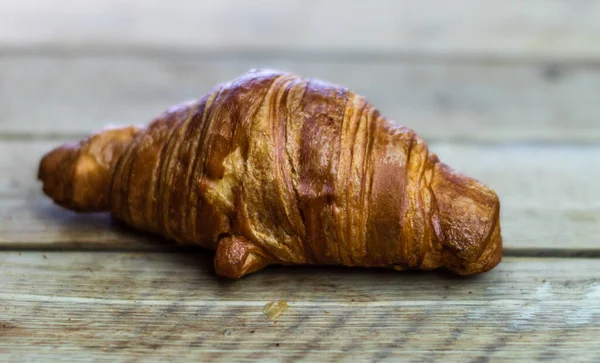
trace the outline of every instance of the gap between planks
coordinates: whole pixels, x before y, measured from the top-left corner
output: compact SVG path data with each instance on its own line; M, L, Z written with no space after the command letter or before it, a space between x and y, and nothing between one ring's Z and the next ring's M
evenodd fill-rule
M196 253L199 254L213 255L215 252L198 246L187 246L179 245L165 241L162 237L158 236L152 237L145 236L142 232L138 239L142 241L155 240L142 246L137 243L131 247L124 245L106 245L106 243L88 243L84 246L75 246L71 243L66 243L62 247L59 242L52 245L45 243L26 242L22 243L8 244L4 243L0 244L0 252L78 252L101 253L154 253L161 254L165 253L176 254ZM503 248L503 254L504 258L560 259L596 259L600 258L600 250L594 249L567 249L535 248L519 249L521 248Z
M513 56L501 53L495 54L487 52L473 53L435 54L410 49L398 52L386 51L353 51L309 50L279 49L241 50L236 48L215 50L198 48L170 48L167 44L158 47L140 46L97 45L92 47L80 45L50 45L41 43L27 46L13 46L9 45L0 47L0 59L95 59L109 61L128 60L139 61L150 59L167 62L174 61L194 61L209 62L230 61L234 59L243 59L249 62L267 62L274 59L292 59L297 62L324 63L332 62L350 64L354 63L365 64L418 64L447 65L479 65L515 67L538 67L583 68L593 70L600 68L600 57L592 56L574 58L563 56Z

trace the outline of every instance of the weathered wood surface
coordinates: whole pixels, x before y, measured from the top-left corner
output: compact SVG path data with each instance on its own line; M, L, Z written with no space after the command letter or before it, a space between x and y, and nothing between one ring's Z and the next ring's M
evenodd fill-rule
M109 215L103 213L87 214L78 214L61 208L39 195L31 199L11 198L0 198L0 249L60 249L107 250L163 250L167 248L175 248L178 246L168 246L165 240L157 237L138 233L112 220Z
M319 78L345 86L366 97L389 118L414 129L427 140L524 141L530 140L595 142L600 140L600 124L598 117L600 75L595 68L578 66L475 64L413 61L333 60L309 57L304 59L282 58L271 56L250 58L223 56L212 59L208 57L182 57L175 55L168 57L0 56L0 137L9 138L15 135L84 135L107 124L146 123L172 105L190 99L200 98L216 84L234 79L254 67L272 67L295 72L307 78Z
M0 1L0 251L0 361L140 361L230 361L234 360L279 361L516 361L598 361L600 328L600 181L600 123L598 119L600 46L600 1L494 1L462 0L284 1L178 1L92 0L81 2L62 0ZM40 156L63 141L74 141L107 124L145 123L176 102L199 97L217 83L235 78L252 67L275 67L344 85L365 96L387 116L419 132L444 162L487 183L499 193L502 203L502 224L506 257L494 271L471 278L460 278L441 272L415 273L337 268L271 268L238 281L217 279L212 272L212 253L202 250L175 250L164 246L164 241L117 226L104 214L80 215L59 208L42 195L35 177ZM262 312L267 303L284 299L290 306L274 323ZM518 256L559 256L563 258L523 258Z
M65 0L26 0L0 2L0 47L15 49L40 48L68 49L73 48L138 50L142 48L217 51L239 49L255 52L260 50L339 52L355 52L414 56L501 59L525 61L548 58L596 62L600 56L600 27L597 20L600 16L600 5L597 1L545 0L530 0L526 2L515 0L490 1L468 0L375 0L366 2L338 0L313 1L293 0L248 1L242 0L198 1L179 1L91 0L75 3Z
M495 189L501 198L502 207L501 212L502 230L507 250L516 252L533 249L554 254L569 255L585 253L600 253L600 202L597 197L600 189L600 168L594 167L600 159L600 146L496 145L464 145L452 143L431 143L430 147L444 162L480 180ZM114 225L108 216L103 214L81 215L59 208L41 193L41 186L36 177L38 162L43 154L68 139L55 140L7 141L0 144L0 174L9 176L0 180L0 248L9 248L146 249L163 249L164 245L153 238L143 237Z
M255 359L338 361L343 358L355 361L389 361L400 358L418 360L484 361L500 359L596 361L600 355L597 339L600 334L600 264L590 259L543 259L509 258L490 273L473 278L458 278L442 273L427 274L345 269L271 268L238 281L223 281L213 276L210 256L189 254L2 252L0 256L0 277L3 282L0 294L0 357L5 361L28 358L73 360L112 359L214 360ZM267 303L284 299L290 307L274 324L262 311Z

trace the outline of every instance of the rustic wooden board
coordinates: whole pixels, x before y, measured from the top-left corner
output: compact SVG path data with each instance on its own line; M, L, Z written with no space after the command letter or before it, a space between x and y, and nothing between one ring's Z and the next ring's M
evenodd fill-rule
M142 48L222 51L233 49L242 49L255 52L260 50L384 53L444 57L466 57L527 60L545 58L588 61L600 57L600 28L597 20L600 16L600 3L593 1L557 1L531 0L524 3L518 0L489 1L469 0L376 0L365 2L348 2L343 0L307 1L298 0L278 1L249 1L239 0L166 2L157 0L148 1L90 0L75 4L66 0L29 0L16 2L8 1L0 3L0 46L19 49L28 48L45 48L123 49L128 51Z
M186 100L199 98L216 84L236 78L253 67L273 67L294 72L308 78L319 78L348 87L367 98L389 118L414 129L428 140L512 141L517 140L574 141L600 141L600 126L598 114L600 75L595 68L568 66L473 64L440 62L374 61L368 58L351 61L329 60L317 57L300 59L271 57L238 58L230 57L173 57L72 57L0 56L0 137L7 138L34 134L46 136L67 135L84 135L107 124L146 123L172 105Z
M0 276L4 284L0 296L0 357L7 361L34 359L92 360L97 359L213 360L250 359L330 361L351 357L353 361L407 359L420 360L484 361L500 359L594 361L600 354L596 339L600 333L600 266L595 259L532 259L510 258L489 273L473 278L458 278L442 273L427 274L341 269L273 268L237 281L225 281L214 277L210 260L204 255L140 253L30 253L2 252L0 256ZM262 313L266 303L285 299L290 307L273 323Z
M600 146L500 145L465 145L450 143L431 143L430 147L445 162L493 187L501 198L502 231L508 253L522 253L526 250L536 249L540 253L551 249L557 254L568 255L579 254L586 251L592 254L600 252L600 202L597 197L600 186L600 168L593 167L600 158ZM67 139L57 140L7 141L0 144L0 174L9 176L0 180L0 248L9 248L158 249L165 248L152 238L140 237L111 223L110 218L104 214L81 215L66 211L52 204L40 191L41 186L35 176L39 160L43 154Z
M0 2L0 282L0 361L140 361L221 361L244 360L277 361L497 361L597 361L600 357L600 263L585 256L600 257L600 168L599 77L600 51L600 1L373 0L369 2L241 0L167 2L127 0L24 0ZM82 215L63 210L42 195L35 177L40 157L54 146L69 140L74 141L107 124L145 123L174 103L201 96L213 85L236 77L254 66L279 68L344 85L369 98L385 115L419 132L443 161L491 185L501 196L505 259L496 269L477 277L461 278L440 271L421 273L339 268L270 268L235 282L215 277L212 266L212 253L199 249L178 249L167 246L162 239L133 232L115 223L105 214ZM267 303L285 299L290 307L274 323L263 312ZM564 258L526 258L522 256L563 256Z

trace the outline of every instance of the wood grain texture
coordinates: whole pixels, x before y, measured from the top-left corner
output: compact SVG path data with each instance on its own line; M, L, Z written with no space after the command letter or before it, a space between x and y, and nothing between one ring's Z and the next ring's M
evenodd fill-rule
M35 179L39 158L57 144L78 139L107 124L145 123L174 103L201 96L217 83L231 79L254 67L275 67L341 84L361 93L393 120L417 130L444 162L487 183L500 194L506 255L600 256L600 168L599 78L600 50L600 1L375 0L367 2L337 0L185 1L87 0L21 0L0 3L0 251L0 361L228 361L237 360L284 361L517 361L598 361L600 328L600 265L597 258L505 258L497 268L481 276L463 279L441 272L415 273L337 268L271 268L238 281L219 280L213 273L212 253L202 250L178 250L165 246L159 238L142 235L116 224L105 214L80 215L58 208L42 195ZM268 302L286 300L290 307L273 323L263 312Z
M600 3L594 1L546 0L531 0L524 3L518 0L490 1L466 0L429 0L416 2L409 0L375 0L367 2L349 2L342 0L308 1L297 0L283 1L267 0L249 2L242 0L208 1L188 1L90 0L75 4L66 0L27 0L18 2L8 1L0 3L0 46L16 48L39 47L69 48L80 47L89 49L108 48L134 49L145 48L219 51L223 49L316 51L327 52L351 51L369 53L400 53L440 57L470 57L512 59L536 59L597 60L600 55L600 27L597 20L600 15Z
M497 269L476 278L458 278L442 273L424 274L342 269L272 268L238 281L226 281L215 278L209 260L203 255L128 253L29 253L3 252L0 256L0 276L4 284L0 296L0 356L4 360L38 359L89 360L100 358L121 361L139 359L230 361L234 359L333 361L351 357L353 361L381 361L397 359L462 361L498 359L594 361L600 353L596 343L600 330L600 310L597 301L600 296L600 266L595 259L506 259ZM263 312L266 303L285 299L290 306L274 324Z
M596 197L600 187L600 169L593 167L600 158L600 146L500 145L467 145L451 143L430 143L430 149L438 154L441 160L451 166L488 184L499 194L501 202L501 222L505 248L515 252L534 249L550 250L563 255L579 254L583 251L600 251L600 203ZM165 248L157 239L139 235L115 225L106 214L80 215L57 207L40 192L41 187L35 176L39 160L44 153L68 139L59 140L7 141L0 144L0 174L10 176L0 180L0 248L11 248L144 249L160 249Z
M481 64L409 62L347 61L261 57L248 59L179 57L166 58L90 57L50 57L8 56L0 59L0 137L9 138L15 135L84 135L107 124L146 123L169 107L185 100L200 98L218 83L230 80L255 67L271 67L291 71L308 78L318 78L345 86L366 97L384 114L396 122L412 128L428 140L524 141L531 140L554 141L599 141L600 137L597 106L600 102L600 76L596 69L587 67Z
M432 148L444 162L487 183L499 194L501 201L502 232L505 239L505 247L512 249L544 248L561 250L565 253L588 249L596 250L600 249L600 204L596 196L600 187L600 168L594 167L600 159L600 148L593 146L557 146L507 145L489 146L479 145L469 146L448 144L438 145L433 144Z
M162 250L166 248L176 248L176 246L165 246L166 241L156 236L150 236L136 232L116 222L106 214L78 214L61 208L55 205L50 201L38 195L37 198L24 199L0 198L0 249L71 249L94 250Z

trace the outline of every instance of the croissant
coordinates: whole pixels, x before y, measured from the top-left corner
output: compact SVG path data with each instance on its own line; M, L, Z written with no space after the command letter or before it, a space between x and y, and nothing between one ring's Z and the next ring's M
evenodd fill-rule
M235 278L257 271L271 264L294 265L336 265L428 270L444 267L462 276L488 271L498 264L503 256L499 218L500 200L491 189L441 163L414 131L390 122L364 98L343 87L275 70L253 70L230 82L218 85L200 100L174 106L147 125L105 129L76 144L63 145L46 154L40 162L38 177L43 183L43 191L59 205L80 212L110 211L115 218L136 229L158 234L179 243L196 244L216 251L214 265L217 275Z

